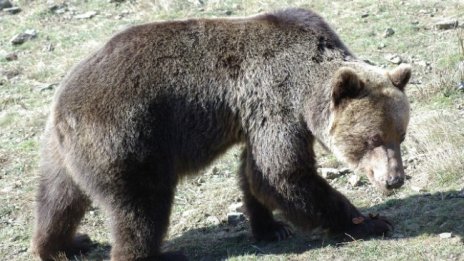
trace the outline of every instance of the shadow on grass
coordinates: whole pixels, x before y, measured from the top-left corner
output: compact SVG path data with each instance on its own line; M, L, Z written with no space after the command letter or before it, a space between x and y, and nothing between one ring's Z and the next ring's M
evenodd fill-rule
M248 227L248 223L244 222L234 227L229 226L225 224L189 230L180 236L166 242L162 251L182 251L191 260L200 260L204 261L215 260L221 260L231 257L250 254L254 255L269 254L297 254L330 245L343 247L344 245L330 239L321 239L320 235L316 235L309 233L296 232L295 236L285 241L270 243L255 242L251 236ZM425 234L436 235L445 232L449 232L464 239L464 194L454 191L431 193L414 195L403 199L391 199L381 204L360 210L364 213L380 213L386 216L393 222L395 229L391 235L385 240L394 240L404 238L410 238ZM100 260L109 258L110 247L106 245L97 245L97 249L88 255L84 260Z
M460 236L462 241L464 237L464 195L462 191L447 191L445 192L438 192L433 194L427 193L415 195L402 199L391 199L382 204L367 209L363 209L364 212L377 212L384 213L394 222L395 228L392 238L413 237L426 234L434 235L450 231L453 235Z
M335 240L324 240L319 237L298 232L291 239L280 242L270 243L256 243L251 236L246 224L242 224L243 228L231 228L226 225L221 225L198 229L189 230L180 236L171 240L166 243L165 249L171 251L182 251L192 260L220 260L230 257L251 254L299 254L315 248L324 247L330 245L339 245ZM395 228L392 234L385 240L392 240L419 236L424 234L437 235L445 232L449 232L464 239L464 196L455 191L432 193L414 195L403 199L391 199L381 204L360 210L364 213L380 213L388 217L393 223Z

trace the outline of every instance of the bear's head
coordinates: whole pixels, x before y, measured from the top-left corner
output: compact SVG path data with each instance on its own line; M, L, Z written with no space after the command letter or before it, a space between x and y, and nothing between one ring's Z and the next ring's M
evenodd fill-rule
M404 183L405 175L401 157L400 146L405 137L409 118L409 104L404 89L411 76L411 68L407 65L401 65L389 72L369 65L353 63L348 63L336 72L332 80L330 137L332 149L335 155L353 168L366 173L370 181L387 195L392 189L401 187Z

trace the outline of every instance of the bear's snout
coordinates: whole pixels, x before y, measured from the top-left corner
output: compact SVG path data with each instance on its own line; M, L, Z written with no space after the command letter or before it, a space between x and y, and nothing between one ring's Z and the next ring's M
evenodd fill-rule
M386 185L387 189L391 190L392 189L400 188L404 183L404 177L398 176L392 176L394 177L391 177L387 180Z
M391 190L399 188L405 183L405 175L400 152L399 145L396 146L379 146L370 151L359 164L358 168L364 171L371 182L373 184L386 194L390 194Z

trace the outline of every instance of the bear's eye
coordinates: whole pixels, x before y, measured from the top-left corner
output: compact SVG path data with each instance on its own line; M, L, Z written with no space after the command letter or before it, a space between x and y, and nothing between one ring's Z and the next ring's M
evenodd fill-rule
M372 136L369 138L368 143L369 147L373 148L381 146L383 144L383 140L381 135L379 134L375 134L377 135Z

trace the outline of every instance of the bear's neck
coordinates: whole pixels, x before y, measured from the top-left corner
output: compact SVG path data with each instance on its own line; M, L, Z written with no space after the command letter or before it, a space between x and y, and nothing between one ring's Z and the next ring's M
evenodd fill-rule
M326 65L322 65L321 69L313 73L314 75L311 80L311 86L310 90L306 90L306 93L301 97L307 97L303 102L303 114L308 128L317 140L327 149L333 152L333 148L330 136L330 129L333 121L333 117L331 108L331 104L332 87L331 83L334 75L339 68L343 66L343 62L338 63L327 63Z

